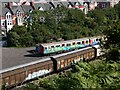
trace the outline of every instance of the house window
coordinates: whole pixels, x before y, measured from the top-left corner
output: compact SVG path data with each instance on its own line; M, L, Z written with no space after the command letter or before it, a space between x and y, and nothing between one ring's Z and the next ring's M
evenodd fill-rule
M7 18L8 20L8 16L7 14Z
M20 17L22 14L23 13L20 13Z
M18 19L18 23L20 23L20 19Z
M1 24L4 26L4 23Z
M12 25L11 21L10 24L11 25Z
M9 20L11 18L9 14Z

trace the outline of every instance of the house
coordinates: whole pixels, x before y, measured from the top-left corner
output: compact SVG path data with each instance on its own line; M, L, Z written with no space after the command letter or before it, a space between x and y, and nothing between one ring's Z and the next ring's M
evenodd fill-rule
M2 7L2 11L1 20L1 30L2 28L3 32L8 32L10 29L11 31L11 29L13 26L13 20L12 22L13 17L11 12L8 8ZM7 31L5 31L5 30L6 30Z
M13 13L14 16L13 23L14 21L13 25L15 25L16 24L20 26L23 25L24 21L23 21L25 14L21 6L12 6L11 9Z
M71 8L75 9L76 8L80 10L82 10L86 15L88 13L89 5L88 3L82 2L76 1L78 2L69 2L68 6L67 7L71 9Z
M1 30L4 34L5 33L12 29L15 24L22 25L23 25L23 18L25 14L21 6L16 5L16 3L14 6L12 2L7 2L9 3L3 3L1 6L2 13L1 14L0 21L1 25L0 23Z
M98 3L97 7L103 9L109 7L110 7L110 1L107 1L103 2L98 2Z
M114 5L118 4L120 1L120 0L110 0L110 6L113 7L114 7Z

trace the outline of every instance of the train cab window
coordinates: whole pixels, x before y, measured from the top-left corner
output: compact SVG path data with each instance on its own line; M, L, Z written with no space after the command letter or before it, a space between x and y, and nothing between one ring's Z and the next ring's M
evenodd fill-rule
M77 42L77 44L81 44L81 42Z
M84 41L82 41L82 44L84 44Z
M73 45L75 45L75 42L73 42Z
M95 40L98 41L98 39Z
M62 44L62 46L65 46L65 44Z

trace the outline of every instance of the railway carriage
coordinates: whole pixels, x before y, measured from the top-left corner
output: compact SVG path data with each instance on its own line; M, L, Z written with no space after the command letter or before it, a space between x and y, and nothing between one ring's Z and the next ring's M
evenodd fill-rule
M36 51L40 53L41 54L49 54L58 52L69 51L82 48L92 45L95 45L99 43L100 36L99 38L99 36L97 37L90 37L78 39L71 40L58 42L48 43L41 44L36 46Z
M78 50L70 52L63 54L65 53L58 55L52 56L51 58L53 62L54 64L55 62L54 66L54 70L59 70L64 69L68 67L70 67L71 63L74 62L78 62L83 60L83 59L87 60L91 60L96 58L96 49L94 48L89 47L85 48Z
M26 81L33 79L33 78L41 76L49 73L53 71L53 63L50 58L45 58L47 59L43 59L39 61L32 62L30 63L17 66L7 69L0 71L0 72L2 76L2 78L0 78L0 85L2 85L2 84L6 86L7 87L16 85L24 83Z

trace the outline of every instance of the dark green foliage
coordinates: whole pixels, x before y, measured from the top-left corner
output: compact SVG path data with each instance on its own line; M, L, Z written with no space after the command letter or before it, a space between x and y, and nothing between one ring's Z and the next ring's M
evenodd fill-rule
M112 60L116 61L120 60L120 21L119 20L117 21L113 21L113 25L111 25L113 26L109 25L107 30L104 31L105 34L107 39L104 43L103 46L103 50L105 53L105 55L104 55L107 61Z
M33 46L34 45L33 38L30 33L31 32L27 32L27 29L23 26L16 26L12 29L14 30L11 30L11 31L7 33L7 40L8 46L22 47L26 47Z

